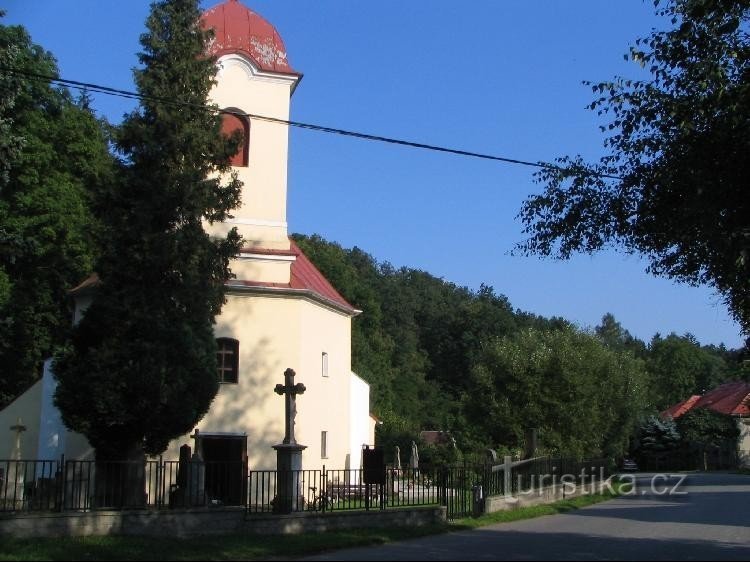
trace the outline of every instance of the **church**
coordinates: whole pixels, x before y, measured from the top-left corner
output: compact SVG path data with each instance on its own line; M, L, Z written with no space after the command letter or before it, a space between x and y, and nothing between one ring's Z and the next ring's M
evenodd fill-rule
M172 441L162 458L176 461L181 446L199 440L205 461L247 461L250 470L275 470L276 454L272 446L282 442L285 432L284 399L274 392L275 385L284 383L284 371L291 367L296 373L296 382L305 384L306 392L297 397L296 440L306 447L302 454L302 468L360 468L363 445L374 445L375 419L369 414L369 385L351 371L351 321L361 312L348 303L315 267L289 237L286 218L289 129L287 124L252 117L257 116L289 121L291 98L303 75L291 67L282 39L274 26L236 0L226 0L203 13L201 24L215 33L209 52L218 59L217 81L209 100L232 114L223 114L223 129L227 134L239 128L244 134L244 144L232 160L233 169L243 183L242 204L228 221L205 226L208 233L221 236L236 226L245 244L230 266L236 277L227 283L227 299L215 326L220 389L208 412L191 433ZM47 459L91 459L94 453L84 436L65 429L53 402L55 382L48 360L41 379L0 413L0 458ZM97 277L92 276L70 292L75 302L74 322L80 319L96 294ZM25 430L20 436L6 428L22 426Z

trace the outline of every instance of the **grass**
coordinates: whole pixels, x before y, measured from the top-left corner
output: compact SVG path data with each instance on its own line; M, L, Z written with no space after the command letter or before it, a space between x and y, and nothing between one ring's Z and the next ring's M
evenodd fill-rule
M308 555L330 550L359 546L378 545L400 540L543 516L564 513L610 499L625 491L619 483L613 492L583 496L546 505L528 507L485 515L478 518L464 519L443 525L378 529L362 529L311 534L277 536L239 535L205 536L187 539L167 537L121 537L115 536L49 539L12 539L0 538L0 561L41 560L228 560L266 560L276 557L288 557Z

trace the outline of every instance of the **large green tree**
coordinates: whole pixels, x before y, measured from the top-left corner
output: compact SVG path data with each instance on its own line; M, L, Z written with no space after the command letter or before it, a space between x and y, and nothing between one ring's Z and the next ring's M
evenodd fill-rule
M628 352L607 349L597 337L567 325L561 327L542 329L530 327L487 343L469 376L471 391L466 396L465 409L474 429L483 436L487 445L523 450L526 429L537 428L542 449L548 453L570 456L604 454L616 456L627 450L629 438L646 405L646 376L643 363Z
M91 196L112 177L113 160L108 151L107 128L90 110L85 97L74 100L66 90L53 88L47 81L26 77L23 72L56 77L57 69L53 56L34 43L23 27L0 25L0 125L0 409L40 377L42 360L50 356L57 345L63 343L72 321L68 290L80 281L91 269L96 251L92 234L96 230L90 210Z
M657 410L662 410L694 395L701 395L731 378L733 372L723 357L713 348L701 346L691 335L681 336L671 334L666 337L656 336L651 340L647 363L651 380L652 400Z
M142 99L139 109L127 116L116 137L123 159L117 181L101 194L95 206L104 225L101 257L95 265L101 281L93 302L73 334L72 342L54 366L60 383L55 398L67 426L84 434L96 449L98 459L115 459L162 452L172 439L190 430L206 413L218 389L213 322L224 301L224 283L230 276L229 261L239 250L240 238L234 230L225 238L210 238L203 228L203 221L221 221L239 202L241 184L233 174L228 180L229 156L237 150L239 137L227 138L220 134L220 115L204 106L215 79L215 61L205 56L205 47L210 34L200 28L198 0L163 0L153 4L141 41L140 66L134 77Z
M529 238L519 246L521 251L565 258L577 252L592 252L610 244L649 258L649 271L681 281L711 285L721 295L746 334L750 334L750 200L747 189L750 166L750 46L748 35L750 4L749 0L670 0L658 10L674 26L669 31L655 31L631 47L629 57L650 72L649 80L617 79L591 86L598 96L589 107L610 119L604 127L607 153L598 163L588 164L579 157L564 157L557 160L558 167L545 169L536 177L545 187L544 193L530 197L519 212Z

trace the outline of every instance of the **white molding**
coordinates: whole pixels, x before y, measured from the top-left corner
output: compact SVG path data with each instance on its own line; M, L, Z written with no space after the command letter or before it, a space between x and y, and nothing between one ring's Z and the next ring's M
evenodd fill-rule
M247 226L253 226L276 227L287 228L289 224L285 221L278 221L258 219L234 218L223 220L223 222L230 224L240 225Z
M221 56L217 62L218 74L220 78L224 70L234 67L238 67L244 71L249 79L257 79L269 82L288 85L293 87L299 80L299 76L275 73L262 70L249 58L238 53L232 53Z
M295 255L286 255L270 254L247 252L240 252L238 257L241 259L246 259L259 260L272 261L293 262L297 259Z

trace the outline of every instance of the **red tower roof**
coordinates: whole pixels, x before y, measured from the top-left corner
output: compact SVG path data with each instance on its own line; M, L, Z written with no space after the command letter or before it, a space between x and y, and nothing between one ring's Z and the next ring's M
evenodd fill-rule
M200 21L205 29L214 29L215 36L208 53L218 57L226 54L239 53L251 58L260 70L288 74L298 74L289 65L285 46L281 37L273 26L266 20L236 0L228 0L204 12Z

